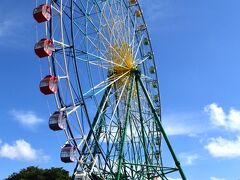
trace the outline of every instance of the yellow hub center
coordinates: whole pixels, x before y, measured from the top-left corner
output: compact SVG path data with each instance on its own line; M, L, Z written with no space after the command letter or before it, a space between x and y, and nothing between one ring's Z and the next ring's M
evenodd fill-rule
M118 89L122 87L126 84L127 89L130 86L130 78L128 78L131 73L131 71L136 69L136 65L134 63L133 52L131 46L126 42L124 42L119 45L115 45L113 46L109 49L108 58L111 60L112 64L111 63L112 67L108 69L113 73L111 77L114 79L116 79L122 76L115 84L115 88ZM128 94L128 92L127 90L123 92L122 98L125 99L126 99ZM137 97L136 96L136 90L135 85L134 83L133 92L133 98Z
M134 69L134 64L133 60L132 49L128 43L124 42L119 45L114 45L109 51L109 60L110 58L113 63L113 67L109 70L113 70L112 71L115 75L119 75L131 70Z

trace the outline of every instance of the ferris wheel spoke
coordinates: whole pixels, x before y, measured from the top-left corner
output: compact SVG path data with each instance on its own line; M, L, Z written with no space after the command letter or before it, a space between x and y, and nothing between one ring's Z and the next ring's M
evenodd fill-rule
M116 50L112 45L103 34L104 33L101 33L98 29L97 32L104 40L114 52L117 55L121 58L122 58ZM105 57L104 53L103 55L102 52L98 50L98 48L94 42L87 36L86 37L91 44L92 45L101 53L102 57L100 57L100 59L105 60L107 59L103 58L104 57ZM126 68L126 67L120 64L114 63L116 62L108 61L110 63L121 67ZM74 23L76 26L80 31L82 33L85 35L84 31L75 23ZM88 20L93 24L90 17L88 17ZM94 55L88 52L86 52L90 55L93 55L94 57ZM105 45L102 45L106 48L104 49L107 49Z
M137 25L136 27L137 23L137 19L135 15L134 19L134 23L133 27L134 31L132 37L131 44L130 42L131 46L134 46L135 42L136 30ZM134 53L133 52L133 54L134 54Z
M115 40L115 44L119 44L123 42L124 40L124 36L123 29L124 27L123 18L120 18L119 12L118 8L119 8L118 4L120 3L115 1L112 6L114 7L110 9L112 10L110 12L111 16L115 23L113 29L116 29L116 32L118 36L117 37ZM115 12L113 9L115 6ZM115 16L112 15L115 14Z
M104 69L108 70L112 67L108 65L110 64L103 64L98 62L100 61L89 61L89 64L97 66Z
M145 80L146 81L152 81L154 79L152 77L145 75L141 74L141 79Z
M112 44L116 43L116 38L117 40L115 33L114 34L114 29L113 27L115 26L115 22L112 18L110 22L111 23L113 24L111 25L109 25L109 21L107 15L106 15L104 10L103 9L102 16L107 26L107 33L109 34L110 38L110 42L114 43ZM113 8L110 8L110 12L111 10ZM113 37L113 41L112 39Z
M112 77L107 78L106 80L100 83L86 92L84 95L84 97L93 96L95 96L104 90L108 87L110 86L125 76L129 73L128 71L122 74L123 75L118 76L115 78L114 76Z
M115 106L111 117L108 123L108 128L106 130L106 134L110 134L111 133L110 129L111 131L112 124L116 114L117 109L119 106L120 101L122 100L123 94L126 89L127 84L129 81L129 77L127 77L121 91L119 96L118 98Z
M124 6L123 1L120 1L119 3L119 0L117 4L116 2L116 6L115 9L116 7L117 16L121 22L120 29L121 27L121 31L118 31L122 33L121 34L120 36L122 36L122 38L121 43L125 42L129 42L127 41L128 39L127 34L128 36L126 25L126 18L127 20L126 12L124 12Z
M99 31L97 26L95 26L95 24L93 22L92 18L90 16L86 16L88 20L94 27L97 33L99 33L101 35L111 48L112 48L112 46L105 36ZM76 23L75 23L79 30L80 29L81 29ZM110 26L108 24L108 26L110 30ZM118 54L117 50L116 52L115 50L116 54ZM108 21L106 20L106 16L105 19L107 23ZM85 33L83 31L80 32ZM87 39L89 40L88 36Z
M141 65L142 64L147 60L148 60L148 57L145 57L144 59L137 62L137 65Z
M136 59L138 53L143 40L143 35L142 35L137 47L136 51L134 55L134 59Z
M122 58L121 56L113 46L111 42L110 44L112 37L113 39L113 44L117 44L118 40L114 32L114 28L117 23L116 22L113 17L112 12L112 8L110 8L110 13L112 18L111 20L113 23L113 27L110 27L110 26L107 19L106 15L105 15L103 10L103 15L105 22L106 22L108 31L111 36L110 37L110 43L108 39L102 34L104 33L99 32L99 33L107 43L108 44L110 49L113 50L116 55L120 57L118 58ZM122 64L124 63L126 62L122 62Z
M121 2L120 7L122 9L118 10L121 12L119 14L121 14L121 16L119 15L120 16L118 17L123 19L123 25L124 29L123 27L124 31L123 33L124 37L124 41L127 42L129 43L127 44L130 44L128 40L129 39L128 35L129 37L128 31L129 33L129 26L127 26L128 24L127 25L128 20L128 16L129 8L127 8L127 12L124 11L124 8L125 4L122 4L125 2L121 1L120 4Z
M100 60L104 61L114 66L120 67L126 69L127 71L128 68L122 65L112 61L108 60L107 59L96 55L88 52L86 52L86 54L99 59Z

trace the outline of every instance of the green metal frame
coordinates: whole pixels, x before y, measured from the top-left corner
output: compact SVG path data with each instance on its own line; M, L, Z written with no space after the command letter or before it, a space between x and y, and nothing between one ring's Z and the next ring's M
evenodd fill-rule
M182 179L185 180L187 180L180 163L177 158L175 153L168 138L166 133L163 127L160 119L156 112L156 109L154 107L153 102L152 102L150 97L140 77L140 73L138 71L136 74L136 80L139 82L142 89L144 93L151 108L151 110L158 125L165 141L170 152L172 156L176 166L178 169Z
M107 105L106 103L108 98L111 91L112 86L109 86L105 91L105 92L101 101L97 112L94 118L92 126L92 130L91 128L90 131L87 137L84 145L82 149L82 152L79 158L79 159L80 160L85 152L89 143L90 139L92 138L94 134L94 130L99 122L103 116L102 112L103 112ZM95 141L94 148L94 152L97 147L99 149L97 141L98 141L99 137L99 135L97 135L94 140ZM78 160L78 162L75 168L74 172L76 172L79 164L79 162ZM75 176L73 173L72 178L74 180ZM92 154L96 155L96 153L95 153ZM101 127L101 123L100 121L100 125Z
M126 133L128 122L130 118L130 107L132 98L133 90L133 83L134 79L135 78L131 77L130 89L127 102L129 103L127 103L127 107L126 111L127 110L125 119L123 128L123 132L121 141L119 157L118 170L117 175L116 173L116 178L114 179L119 180L121 179L121 170L123 162L123 155L124 151L123 153L125 139L126 137Z
M148 154L147 154L145 138L146 138L145 135L143 120L143 118L141 104L139 89L138 83L137 80L137 76L135 76L136 90L137 92L138 106L140 116L141 128L142 133L143 145L145 157L145 161L147 172L149 172L149 165L150 165L148 159ZM147 175L148 179L150 179L149 173Z

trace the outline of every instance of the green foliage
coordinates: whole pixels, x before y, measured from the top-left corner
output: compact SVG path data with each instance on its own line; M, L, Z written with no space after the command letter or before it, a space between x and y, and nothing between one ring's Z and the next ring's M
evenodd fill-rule
M72 178L69 176L69 172L65 170L62 168L53 168L53 167L49 169L42 169L37 167L31 166L25 169L23 169L18 173L14 173L9 176L6 180L69 180Z

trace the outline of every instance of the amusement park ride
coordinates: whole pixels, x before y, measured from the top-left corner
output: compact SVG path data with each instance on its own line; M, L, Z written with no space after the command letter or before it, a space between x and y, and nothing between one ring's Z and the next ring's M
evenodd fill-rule
M125 179L132 180L154 179L168 180L170 176L187 180L161 123L161 111L158 78L150 39L142 12L137 0L45 0L42 5L38 5L33 11L34 18L39 25L45 28L44 36L35 45L35 54L42 59L41 63L47 65L48 73L40 82L40 91L46 95L52 94L56 102L56 111L49 117L49 128L54 131L63 131L66 136L66 142L63 146L60 153L61 161L68 163L77 162L73 174L73 179L86 180L100 180L104 179L115 180ZM163 155L166 151L170 153L171 165L166 165ZM163 144L166 150L162 150Z

